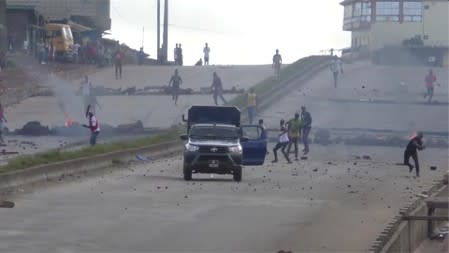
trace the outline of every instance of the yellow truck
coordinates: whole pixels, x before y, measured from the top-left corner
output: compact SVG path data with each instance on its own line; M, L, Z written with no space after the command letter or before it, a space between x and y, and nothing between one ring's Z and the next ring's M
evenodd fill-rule
M73 53L72 51L74 43L72 32L70 26L66 24L50 23L46 23L45 28L46 35L49 44L55 51L54 55L56 59L60 60L71 61Z

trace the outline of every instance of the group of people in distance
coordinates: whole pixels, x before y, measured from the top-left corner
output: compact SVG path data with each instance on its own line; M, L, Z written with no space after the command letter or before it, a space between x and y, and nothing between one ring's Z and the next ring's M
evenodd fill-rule
M278 135L278 141L276 145L273 150L274 158L273 163L278 162L278 157L277 152L280 148L281 151L288 163L292 163L289 157L292 145L295 150L295 160L298 161L298 142L301 140L304 145L303 156L309 153L308 137L311 130L312 124L312 118L310 112L308 112L305 106L301 106L301 113L295 113L295 116L287 122L283 119L280 120L280 131Z

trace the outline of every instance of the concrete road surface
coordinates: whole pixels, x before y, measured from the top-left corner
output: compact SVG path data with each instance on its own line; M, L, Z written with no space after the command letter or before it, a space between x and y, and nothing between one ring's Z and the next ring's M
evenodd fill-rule
M0 252L183 252L276 252L280 249L287 249L296 252L365 252L373 241L400 208L416 198L416 194L428 188L434 179L439 179L443 171L424 170L420 179L413 179L405 168L392 165L398 160L394 154L402 150L370 148L330 146L324 147L320 146L310 155L309 160L287 164L283 161L273 166L269 161L263 167L245 167L241 184L234 182L231 176L207 175L195 175L192 182L182 181L181 157L145 163L135 163L128 166L121 166L118 171L98 176L77 178L68 176L61 182L48 183L42 188L26 189L14 198L16 205L14 209L0 209ZM423 156L422 162L427 163L434 159L442 161L447 155L447 150L429 150L429 155ZM380 159L384 162L354 160L350 154L370 154L374 160ZM447 163L442 163L439 168L447 168Z

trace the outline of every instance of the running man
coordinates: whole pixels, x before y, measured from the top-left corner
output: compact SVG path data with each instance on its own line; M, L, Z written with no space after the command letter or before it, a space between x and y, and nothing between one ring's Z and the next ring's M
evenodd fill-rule
M298 161L298 140L300 136L301 122L299 113L295 113L295 117L288 122L287 125L289 142L287 150L287 153L290 154L291 146L294 145L295 151L295 160Z
M276 49L276 52L274 56L273 54L273 61L272 68L276 69L275 70L275 74L277 77L278 78L280 77L280 73L282 62L282 58L280 54L278 49Z
M213 74L213 81L211 86L212 88L213 93L213 97L215 105L218 105L218 101L217 100L219 96L220 98L225 105L227 102L223 96L223 88L221 79L215 71Z
M409 173L411 173L412 172L414 167L416 168L416 177L419 177L419 164L417 150L422 150L426 147L423 144L422 137L423 139L423 133L419 132L416 136L411 139L406 147L406 149L404 152L404 164L408 166L409 168ZM411 157L412 157L414 161L414 166L409 163L410 156Z
M209 65L209 57L210 49L207 42L206 44L205 42L205 46L203 50L204 56L204 63L205 67L207 65Z
M175 69L174 74L171 78L168 85L172 87L172 100L176 101L175 102L175 105L177 105L178 98L181 84L182 84L182 80L178 73L178 69Z
M427 93L425 93L424 98L429 97L428 99L428 103L430 104L434 93L434 84L436 81L436 77L433 73L433 71L431 68L428 73L425 77L425 84L427 91Z
M280 122L280 132L278 136L278 142L274 148L273 150L274 156L274 160L271 162L275 163L278 162L278 159L277 152L280 148L281 150L281 151L288 163L292 163L291 162L285 149L289 143L288 132L286 127L285 126L285 121L282 119Z

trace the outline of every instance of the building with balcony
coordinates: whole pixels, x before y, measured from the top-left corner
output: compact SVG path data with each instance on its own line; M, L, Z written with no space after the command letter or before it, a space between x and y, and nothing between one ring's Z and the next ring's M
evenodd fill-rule
M343 31L351 31L351 49L357 49L367 55L370 55L377 50L390 46L397 46L433 49L438 52L440 60L447 64L448 60L449 30L449 0L346 0L340 3L344 8L344 14Z

